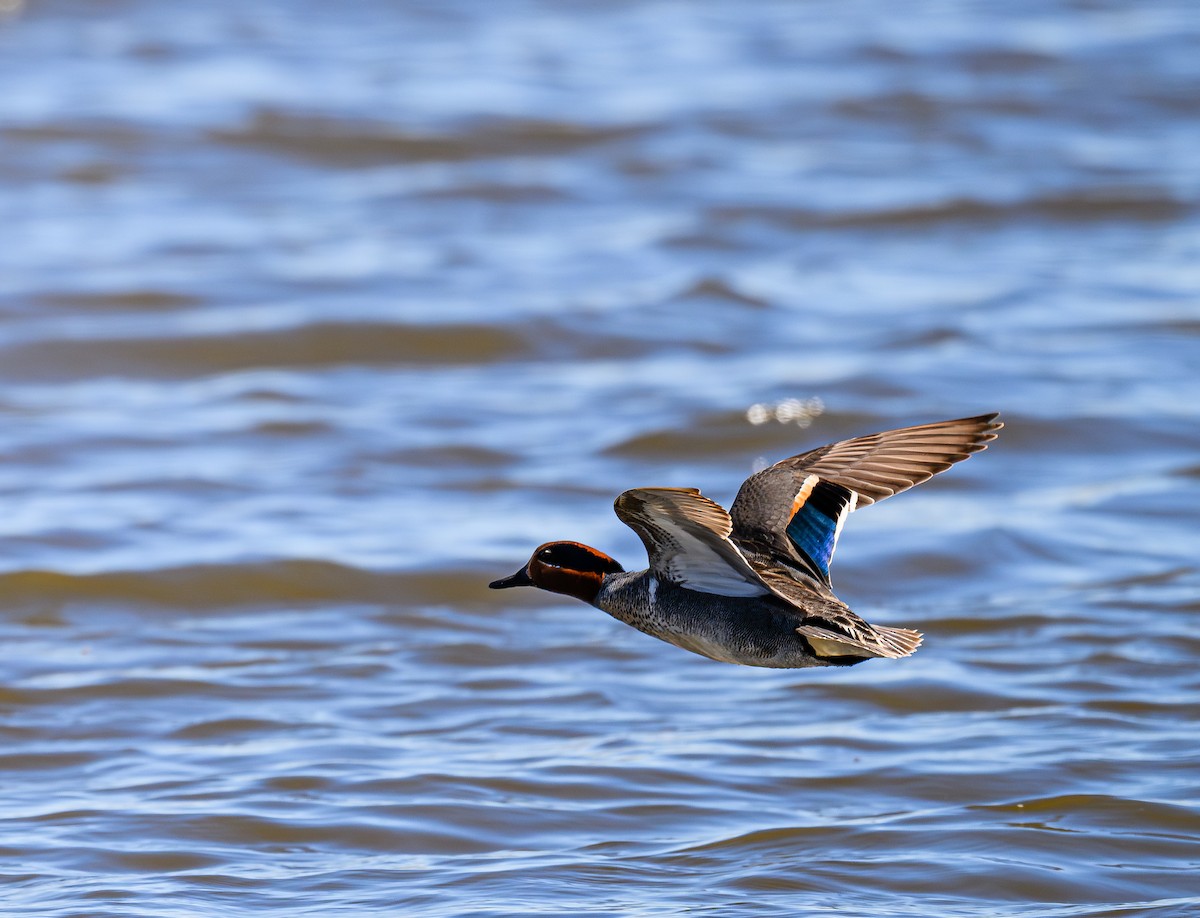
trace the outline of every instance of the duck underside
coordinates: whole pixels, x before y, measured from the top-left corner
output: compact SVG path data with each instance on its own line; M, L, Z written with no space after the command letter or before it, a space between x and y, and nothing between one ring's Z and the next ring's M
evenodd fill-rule
M853 653L858 649L837 640L837 634L813 626L802 611L772 597L727 597L693 591L653 578L647 570L612 576L597 595L595 606L640 631L682 648L717 661L769 668L798 668L854 665L876 655L868 652Z
M798 634L780 635L778 640L765 643L752 638L742 639L740 635L732 635L732 640L717 642L691 634L681 634L669 632L646 632L669 643L717 661L767 668L804 668L830 666L851 666L871 658L843 654L827 655L818 654L809 642Z

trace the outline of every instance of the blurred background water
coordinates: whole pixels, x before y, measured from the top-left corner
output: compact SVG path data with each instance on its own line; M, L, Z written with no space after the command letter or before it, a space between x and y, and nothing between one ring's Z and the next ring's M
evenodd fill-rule
M415 2L6 0L0 26L0 633L1 911L23 916L368 915L1176 916L1200 914L1198 514L1200 510L1200 11L1191 0L984 2ZM761 671L712 663L657 642L569 599L484 589L547 538L582 539L637 567L644 552L611 512L612 497L631 485L694 485L726 504L754 468L817 444L873 430L999 409L1008 426L992 449L925 487L851 519L834 575L842 596L872 620L921 628L927 644L914 658L835 671ZM801 418L773 415L789 398L809 405Z

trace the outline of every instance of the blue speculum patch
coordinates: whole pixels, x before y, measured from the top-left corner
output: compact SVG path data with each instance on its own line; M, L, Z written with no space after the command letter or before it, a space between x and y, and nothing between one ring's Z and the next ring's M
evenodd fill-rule
M829 580L829 565L835 545L836 521L813 507L807 506L801 508L793 517L786 529L788 536L799 551L806 557L825 580Z
M837 533L837 522L852 498L852 492L845 487L820 479L811 490L807 498L793 516L786 529L787 534L798 551L809 561L814 574L829 583L829 567L836 543Z

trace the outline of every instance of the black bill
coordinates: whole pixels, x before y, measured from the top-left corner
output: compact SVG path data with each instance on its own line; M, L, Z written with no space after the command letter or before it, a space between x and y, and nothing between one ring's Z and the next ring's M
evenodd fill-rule
M532 586L534 585L525 568L523 568L510 576L491 582L488 586L492 589L502 589L523 586Z

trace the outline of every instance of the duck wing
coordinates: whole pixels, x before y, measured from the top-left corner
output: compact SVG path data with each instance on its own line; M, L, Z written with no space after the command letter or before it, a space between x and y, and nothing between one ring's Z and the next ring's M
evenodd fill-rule
M731 507L732 539L751 558L776 561L797 576L830 587L829 567L844 521L854 509L872 504L911 488L986 447L1003 425L990 414L890 430L833 443L784 460L746 479Z
M718 504L702 496L697 489L669 488L638 488L621 493L614 505L617 516L638 534L646 548L654 576L697 591L732 597L773 596L786 602L802 614L802 623L795 628L821 657L902 657L911 654L921 643L921 634L911 630L871 625L849 609L828 591L795 579L789 574L749 561L730 537L734 525L728 513Z
M655 576L693 590L725 596L745 597L770 594L770 590L729 537L732 529L731 518L724 508L690 488L638 488L625 491L615 501L614 508L617 516L637 533L646 548L651 570Z

